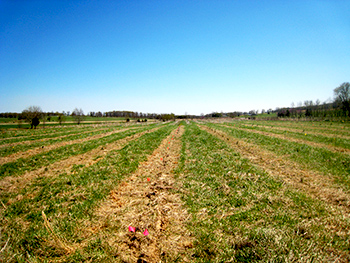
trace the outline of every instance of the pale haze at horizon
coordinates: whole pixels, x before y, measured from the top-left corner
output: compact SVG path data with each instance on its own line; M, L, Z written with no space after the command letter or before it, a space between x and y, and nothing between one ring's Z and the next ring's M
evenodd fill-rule
M43 111L72 111L75 107L82 108L84 112L99 111L127 110L147 113L204 114L218 112L248 111L290 106L308 100L323 102L333 98L333 89L345 82L350 81L350 1L129 1L6 1L0 1L0 112L20 112L30 105L40 106Z

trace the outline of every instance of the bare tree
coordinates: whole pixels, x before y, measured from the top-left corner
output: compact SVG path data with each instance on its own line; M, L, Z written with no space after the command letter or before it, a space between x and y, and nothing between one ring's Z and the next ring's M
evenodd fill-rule
M62 122L65 122L66 118L65 113L64 115L64 111L63 113L59 113L58 116L58 121L61 126Z
M349 116L350 118L350 83L348 82L344 82L338 87L334 89L335 101L340 104L345 114Z
M84 118L84 113L82 109L75 108L72 113L73 118L76 123L78 124L82 123L81 122Z
M38 106L31 106L22 111L22 116L26 121L30 123L31 127L31 129L36 128L39 124L40 123L39 119L41 118L42 114L42 109Z

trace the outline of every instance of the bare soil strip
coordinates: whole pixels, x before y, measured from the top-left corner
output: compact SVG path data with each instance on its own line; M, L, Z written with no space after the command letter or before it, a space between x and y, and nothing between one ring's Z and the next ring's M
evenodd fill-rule
M296 188L301 190L306 194L319 199L329 204L334 205L346 211L345 215L348 214L350 210L350 196L335 185L333 179L329 176L319 174L313 171L305 170L296 163L289 160L284 157L280 157L268 151L266 151L254 145L235 138L226 134L225 132L217 130L204 126L200 126L200 128L227 142L234 150L240 153L244 157L249 159L254 164L258 165L270 174L281 178L286 182Z
M2 165L9 162L12 162L20 158L25 158L38 154L45 152L51 151L52 150L63 146L75 144L97 139L101 138L117 133L123 132L130 129L137 129L135 128L127 128L125 129L117 130L92 136L86 138L69 141L66 141L50 145L43 147L36 147L38 148L27 150L29 151L20 152L4 157L0 157L0 165Z
M9 176L4 178L0 181L0 190L8 192L17 192L24 187L29 184L32 179L45 176L56 176L60 174L65 172L69 174L74 164L75 165L85 165L86 168L96 163L107 155L111 151L120 149L124 147L127 143L140 137L146 133L154 131L160 128L158 127L153 129L146 131L130 136L126 137L115 142L104 145L83 154L78 155L74 156L68 158L54 163L46 167L43 167L39 169L27 172L21 176L13 177Z
M313 142L305 140L293 138L283 135L276 134L268 132L260 131L249 129L235 127L224 125L222 125L222 126L235 129L244 131L248 131L252 133L260 134L272 137L290 141L293 142L305 144L309 145L313 147L326 148L331 151L334 152L341 153L350 154L350 149L347 149L326 144Z
M101 205L97 211L99 221L95 224L94 229L100 231L101 239L106 240L111 247L118 248L117 255L122 262L160 262L165 258L173 262L181 254L181 262L189 261L183 254L187 248L192 247L192 240L189 233L184 225L189 216L179 196L171 191L177 187L172 172L176 167L180 156L181 143L180 138L184 131L183 125L180 128L172 132L151 155L146 162L141 163L136 172L122 182L117 189L112 191L108 199ZM103 230L104 225L108 225L110 229L117 229L117 231L111 233ZM135 227L135 233L128 230L128 226ZM150 235L145 235L146 228Z
M59 139L71 136L79 135L80 134L91 133L92 131L92 130L88 130L90 131L79 132L66 135L64 135L52 138L44 138L39 140L42 141L47 141L55 139ZM32 140L30 141L24 141L12 143L0 145L0 148L5 147L9 147L13 146L26 144L30 144L34 142L37 142L37 140ZM106 128L102 129L93 130L93 133L94 132L108 129Z

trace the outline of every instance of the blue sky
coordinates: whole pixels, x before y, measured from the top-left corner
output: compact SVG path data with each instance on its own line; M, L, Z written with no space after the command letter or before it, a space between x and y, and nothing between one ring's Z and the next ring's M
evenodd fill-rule
M350 1L341 0L317 1L251 1L247 0L215 1L166 0L158 1L132 1L0 0L0 112L20 112L30 105L40 106L45 111L72 111L75 107L82 108L84 112L97 111L129 110L141 112L158 113L193 114L257 110L289 106L305 100L326 100L333 97L333 89L350 80Z

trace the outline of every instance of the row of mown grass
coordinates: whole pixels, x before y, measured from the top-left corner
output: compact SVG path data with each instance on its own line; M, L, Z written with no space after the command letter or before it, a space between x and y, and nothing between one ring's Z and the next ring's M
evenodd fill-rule
M350 222L335 211L328 209L327 205L285 185L283 181L276 180L263 171L256 168L234 151L223 141L191 124L187 128L183 138L183 145L180 165L177 171L177 178L182 188L180 193L192 217L188 225L196 240L191 254L193 262L252 262L256 261L269 262L298 262L350 260L348 235L350 227Z
M1 133L1 138L0 143L5 144L18 142L25 141L31 141L40 139L51 138L59 136L67 135L81 132L95 130L95 127L87 126L81 126L77 127L66 127L45 129L23 130L13 129L15 130L6 130ZM107 127L102 127L105 128Z
M36 140L32 140L28 143L22 144L22 143L11 146L12 145L3 147L0 148L0 156L2 157L10 155L19 152L21 152L40 147L44 148L46 146L51 145L56 143L72 141L74 140L88 138L88 137L113 131L116 129L114 128L111 128L107 129L99 129L91 130L81 133L83 132L75 133L77 132L67 135L53 136L48 139L49 140L43 140L47 138L36 138Z
M261 134L258 134L243 130L225 127L225 126L214 124L208 124L209 127L224 131L229 135L239 139L241 139L254 144L264 149L271 151L280 156L282 156L298 163L306 169L317 171L329 176L333 177L335 181L341 188L347 192L350 190L350 155L334 152L333 152L325 148L313 147L302 143L292 142L287 139L289 138L283 139L277 138Z
M319 122L297 121L246 121L238 122L234 121L233 123L237 125L246 126L267 126L273 128L278 128L295 129L301 132L306 132L311 131L321 133L325 133L331 135L350 136L350 125L348 122L342 123L344 122L338 122L330 123L317 121Z
M30 157L17 159L16 161L3 164L0 168L0 178L6 176L16 176L24 173L24 172L33 170L45 166L62 159L68 158L72 156L80 154L85 153L102 145L113 142L119 139L121 139L152 128L155 125L149 125L135 129L130 129L123 132L112 134L108 136L79 143L63 146L48 152L43 152Z
M315 134L311 133L311 134L304 130L300 130L299 132L286 130L274 129L274 127L265 127L255 126L239 125L235 125L231 123L230 123L226 125L252 130L260 131L264 132L268 132L272 134L275 134L287 136L291 138L301 139L307 141L320 143L327 144L332 146L339 147L346 149L350 149L350 139L343 138L339 137L329 137L328 134Z
M112 189L116 187L122 178L129 175L136 170L140 162L144 161L170 132L177 127L170 125L166 125L157 130L143 135L139 138L129 143L122 149L109 152L108 155L95 164L88 167L80 166L73 167L74 173L63 173L58 176L37 178L28 186L16 193L0 193L1 202L5 205L1 210L1 240L0 247L4 247L6 240L8 240L7 246L1 255L6 262L46 262L59 261L70 262L97 261L112 262L116 261L115 256L116 248L112 248L97 238L87 239L87 222L91 221L94 216L95 209L101 201ZM112 136L109 141L115 141L136 132L135 130ZM45 226L42 211L47 215L52 232ZM72 148L64 151L66 159L77 152ZM81 149L88 150L92 148L85 145Z

